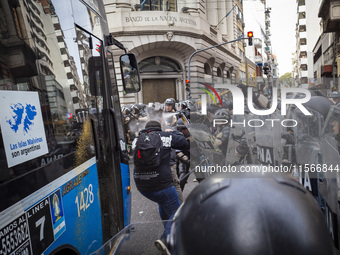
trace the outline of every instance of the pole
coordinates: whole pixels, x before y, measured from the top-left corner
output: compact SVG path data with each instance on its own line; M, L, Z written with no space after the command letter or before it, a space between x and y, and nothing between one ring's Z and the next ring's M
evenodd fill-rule
M236 6L236 3L229 12L220 20L216 26L217 28L218 26L221 22L222 22L224 18L228 17L228 16Z
M190 55L188 62L188 79L190 83L190 63L193 56L200 52L210 49L220 46L230 43L231 43L242 40L246 39L250 39L247 37L242 37L244 38L239 38L234 40L223 43L209 47L199 50L196 51Z

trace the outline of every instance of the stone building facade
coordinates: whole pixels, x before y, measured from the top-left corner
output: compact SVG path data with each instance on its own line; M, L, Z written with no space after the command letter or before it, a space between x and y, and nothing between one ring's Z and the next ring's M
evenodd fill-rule
M178 100L186 100L185 82L188 77L189 58L196 51L234 40L243 36L244 30L242 0L216 1L211 2L202 0L195 2L187 0L180 1L172 0L165 1L135 0L105 0L105 9L109 24L109 29L114 38L123 43L127 50L136 54L142 83L142 89L137 95L131 94L124 94L122 86L120 88L121 104L137 103L162 102L167 98L174 98ZM245 59L244 40L205 50L193 56L190 62L190 84L192 85L198 82L221 83L236 83L240 81L241 77L245 77ZM120 73L119 64L116 63L116 73ZM115 55L122 54L121 50L113 53ZM190 92L195 96L195 89Z

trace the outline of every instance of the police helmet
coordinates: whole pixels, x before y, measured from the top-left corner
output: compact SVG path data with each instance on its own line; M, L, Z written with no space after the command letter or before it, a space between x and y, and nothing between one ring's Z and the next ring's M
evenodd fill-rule
M241 255L261 255L265 254L280 255L323 254L334 254L332 243L323 215L320 209L311 194L307 191L297 182L287 176L265 174L264 178L252 178L255 174L242 176L245 178L229 178L223 173L206 179L192 191L183 205L176 214L169 239L170 245L176 254L186 255L191 254L218 254ZM236 166L240 171L241 166Z
M196 104L195 100L191 99L189 99L185 101L187 104L187 108L190 110L195 109L195 102Z
M137 104L135 104L135 106L134 104L132 108L135 114L140 114L141 113L141 109L139 105Z
M338 91L333 91L329 96L329 98L340 98L340 92Z
M125 105L127 106L123 106L122 109L123 114L126 114L127 115L132 113L131 106L132 105Z
M220 109L216 111L214 115L214 118L219 119L221 119L230 120L230 116L228 111L224 109Z
M164 105L166 106L167 105L171 105L173 110L174 108L175 110L175 105L176 103L175 99L171 98L169 98L165 100Z
M139 103L138 106L141 111L144 111L146 109L147 105L142 103Z
M182 118L179 118L176 123L176 129L181 132L183 130L188 129L184 122Z
M187 109L188 106L186 101L180 101L179 104L182 110L185 109Z

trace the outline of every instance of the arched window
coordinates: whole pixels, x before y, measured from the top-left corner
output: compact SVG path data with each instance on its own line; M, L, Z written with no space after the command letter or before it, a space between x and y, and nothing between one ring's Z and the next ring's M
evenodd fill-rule
M153 72L163 73L164 72L178 72L182 71L182 69L178 62L169 58L156 56L157 57L151 57L143 60L138 63L139 67L139 71L142 73Z
M212 75L212 71L210 65L207 63L205 63L204 66L204 81L207 82L213 82L212 77L213 77Z
M224 77L222 75L222 71L220 67L218 67L217 70L217 77Z
M204 66L204 74L211 75L212 73L211 74L211 69L208 63L205 63Z
M223 83L224 79L223 78L223 71L221 70L224 70L220 67L218 67L217 70L217 80L216 78L217 83Z

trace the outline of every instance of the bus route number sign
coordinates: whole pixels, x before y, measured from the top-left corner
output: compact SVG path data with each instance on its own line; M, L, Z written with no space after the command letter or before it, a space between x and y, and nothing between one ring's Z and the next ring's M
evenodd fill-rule
M28 221L32 247L34 251L34 254L41 254L47 247L53 243L54 239L53 228L52 224L50 206L50 202L48 197L44 198L44 199L27 210L26 214Z

